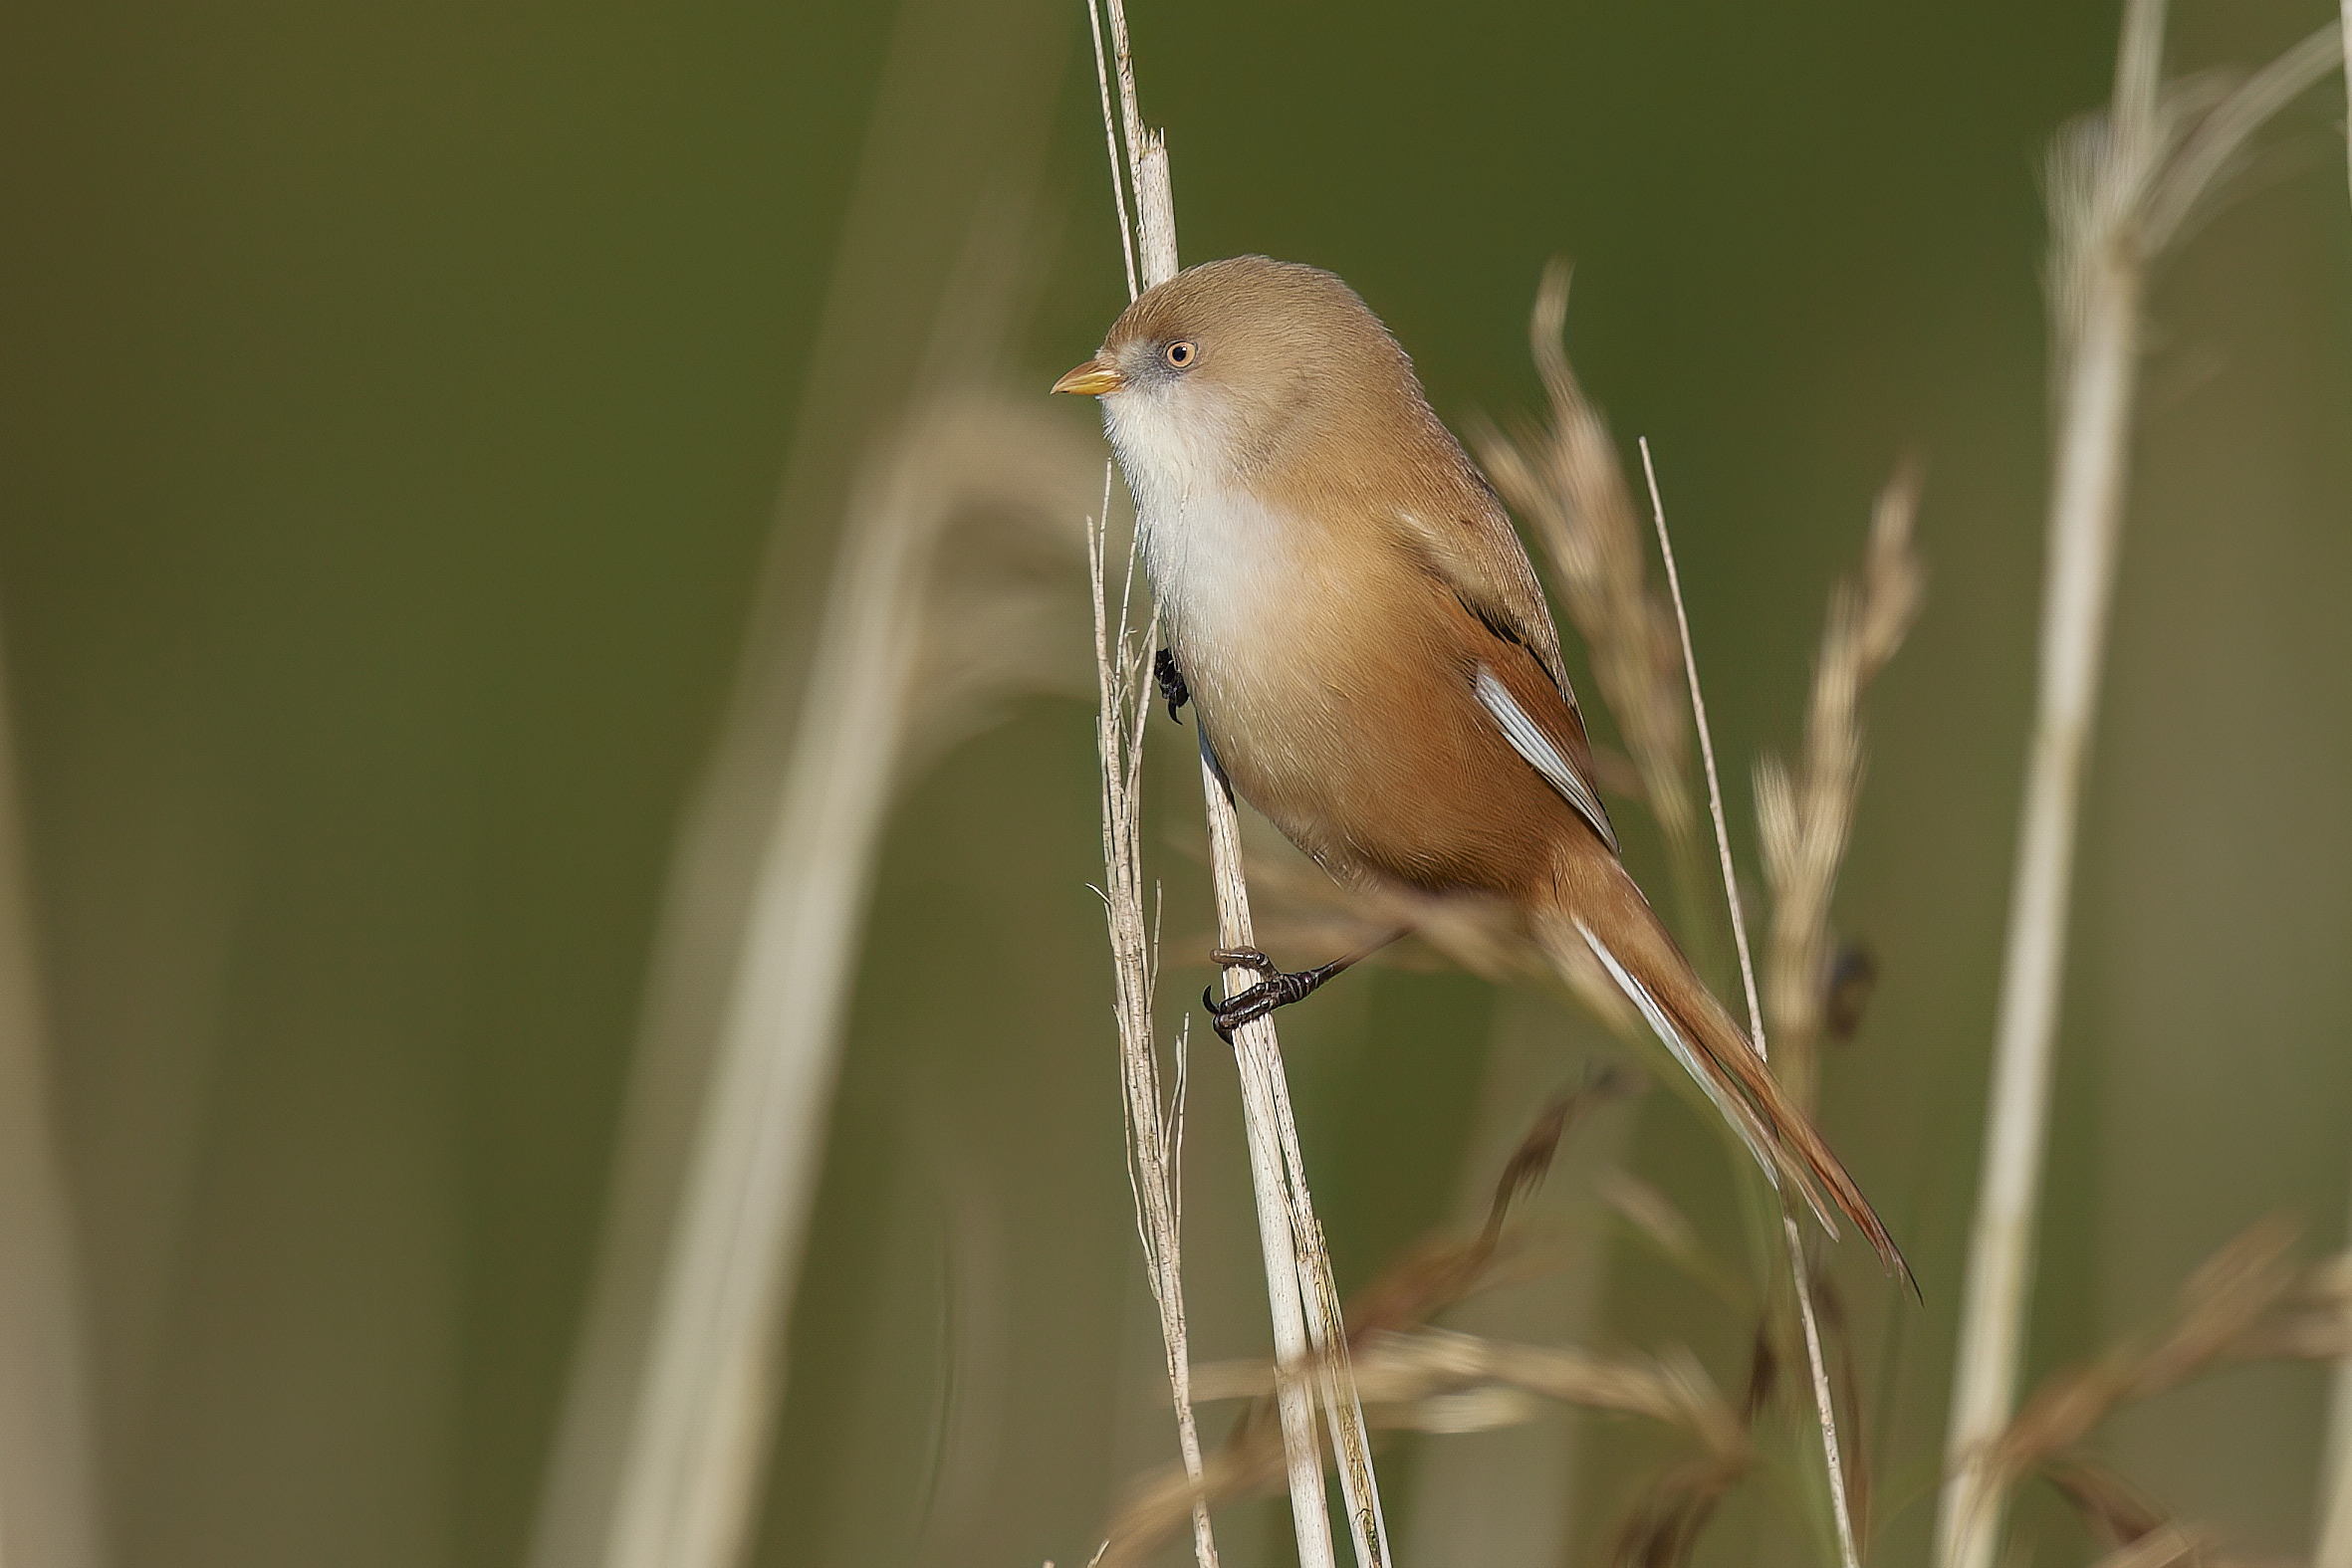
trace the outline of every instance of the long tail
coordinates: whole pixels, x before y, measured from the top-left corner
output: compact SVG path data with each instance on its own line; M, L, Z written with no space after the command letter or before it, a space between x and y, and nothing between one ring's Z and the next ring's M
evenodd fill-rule
M1596 963L1705 1092L1776 1187L1789 1180L1832 1236L1839 1233L1832 1207L1864 1233L1889 1271L1917 1292L1917 1285L1898 1246L1842 1164L1788 1096L1745 1034L1699 979L1628 878L1622 886L1631 899L1609 899L1605 917L1569 912L1538 922L1539 935L1555 965L1571 977Z

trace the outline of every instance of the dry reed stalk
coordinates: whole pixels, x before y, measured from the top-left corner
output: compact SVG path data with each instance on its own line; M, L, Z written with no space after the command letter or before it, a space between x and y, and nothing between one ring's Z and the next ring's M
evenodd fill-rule
M1355 1358L1359 1390L1384 1427L1458 1432L1478 1429L1438 1403L1488 1389L1508 1389L1589 1409L1638 1416L1687 1432L1712 1457L1746 1463L1751 1456L1745 1425L1695 1361L1683 1352L1658 1358L1639 1354L1604 1355L1571 1347L1517 1344L1423 1326L1409 1331L1385 1330L1364 1336ZM1204 1364L1196 1376L1201 1401L1263 1398L1273 1389L1273 1370L1261 1360ZM1502 1402L1490 1407L1508 1420L1525 1419L1524 1407Z
M1269 1015L1243 1024L1234 1036L1277 1351L1279 1394L1294 1520L1302 1568L1325 1568L1332 1561L1321 1472L1321 1454L1306 1380L1310 1372L1320 1389L1357 1563L1363 1568L1385 1568L1390 1550L1362 1412L1348 1363L1346 1331L1320 1227L1314 1215L1274 1022ZM1165 139L1141 120L1122 0L1107 0L1138 253L1129 281L1148 289L1176 275L1178 256ZM1237 815L1228 786L1204 743L1200 754L1222 947L1236 949L1255 946ZM1228 996L1246 989L1257 977L1244 966L1224 970Z
M25 845L15 741L0 671L0 1537L7 1561L45 1568L93 1568L105 1557L94 1474L95 1436L88 1396L81 1294L69 1195L51 1107L49 1042Z
M1587 1113L1636 1091L1638 1084L1622 1072L1604 1071L1570 1094L1557 1097L1529 1130L1496 1179L1485 1223L1475 1234L1424 1243L1388 1266L1348 1306L1360 1389L1380 1427L1461 1434L1529 1420L1542 1399L1650 1418L1698 1438L1703 1457L1676 1470L1670 1481L1709 1504L1754 1462L1745 1419L1724 1400L1688 1354L1603 1356L1575 1349L1530 1346L1428 1329L1429 1318L1490 1288L1532 1276L1537 1267L1506 1225L1520 1201L1543 1179L1565 1134ZM1257 1359L1205 1365L1194 1373L1194 1396L1204 1401L1245 1398L1255 1401L1222 1453L1209 1457L1204 1484L1213 1503L1256 1494L1283 1474L1282 1437L1262 1416L1281 1386L1281 1365ZM1104 1568L1134 1568L1181 1526L1189 1480L1173 1467L1141 1482L1113 1523L1102 1560Z
M2052 228L2049 282L2057 457L2051 482L2035 726L2028 760L1999 1003L1984 1160L1969 1255L1936 1549L1939 1568L1991 1568L2001 1519L1986 1467L1987 1445L2004 1428L2014 1398L2029 1284L2070 895L2074 835L2093 723L2122 515L2139 342L2139 310L2150 266L2185 232L2252 134L2287 102L2340 64L2333 23L2310 36L2226 96L2207 86L2162 92L2163 0L2127 0L2110 110L2061 131L2050 155L2047 196Z
M1747 1007L1751 1040L1760 1058L1768 1060L1768 1048L1730 843L1709 726L1682 592L1649 446L1645 437L1639 445L1676 623L1702 757L1713 825ZM1790 1275L1805 1346L1842 1568L1859 1568L1860 1559L1851 1516L1833 1399L1823 1354L1808 1265L1794 1209L1776 1178L1773 1184L1781 1199L1782 1231L1790 1265Z
M1190 1508L1198 1568L1217 1568L1218 1558L1204 1492L1201 1451L1194 1411L1181 1263L1181 1152L1187 1036L1178 1032L1174 1092L1163 1101L1153 1023L1157 944L1146 915L1141 866L1141 773L1150 700L1147 674L1157 625L1147 625L1139 635L1129 624L1136 552L1129 546L1115 628L1111 622L1105 539L1112 476L1105 466L1102 511L1087 529L1087 551L1094 600L1094 637L1105 880L1102 890L1114 973L1114 1009L1120 1041L1130 1183L1149 1286L1159 1317L1184 1470L1194 1492Z

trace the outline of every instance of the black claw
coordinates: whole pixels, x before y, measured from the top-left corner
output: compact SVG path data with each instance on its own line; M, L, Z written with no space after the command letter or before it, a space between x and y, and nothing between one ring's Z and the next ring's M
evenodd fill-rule
M1160 692L1167 705L1170 718L1181 724L1177 711L1190 701L1189 690L1170 649L1164 648L1157 651L1154 657L1153 671Z
M1257 949L1218 949L1212 955L1219 963L1252 969L1268 978L1232 997L1221 1000L1215 998L1211 989L1204 989L1203 1004L1219 1036L1230 1045L1235 1028L1302 1000L1355 961L1354 956L1313 969L1297 972L1281 972Z
M1233 1038L1232 1028L1239 1025L1227 1021L1221 1009L1221 1004L1214 996L1214 987L1205 987L1202 996L1202 1004L1211 1018L1213 1027L1223 1041L1231 1045Z

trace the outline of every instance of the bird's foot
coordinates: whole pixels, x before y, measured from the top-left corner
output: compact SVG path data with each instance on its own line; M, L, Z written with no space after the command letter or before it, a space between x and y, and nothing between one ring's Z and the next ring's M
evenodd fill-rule
M1223 966L1247 968L1264 977L1259 983L1234 996L1220 1000L1205 988L1202 1000L1218 1035L1230 1045L1237 1027L1304 999L1354 962L1354 956L1304 971L1284 973L1262 952L1253 948L1214 949L1210 957Z
M1162 648L1155 653L1153 664L1153 672L1161 695L1167 704L1170 718L1179 722L1178 710L1190 701L1189 689L1170 649Z

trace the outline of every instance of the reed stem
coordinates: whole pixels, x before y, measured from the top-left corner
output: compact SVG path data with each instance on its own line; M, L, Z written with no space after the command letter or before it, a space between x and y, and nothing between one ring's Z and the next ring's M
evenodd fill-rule
M1990 1568L1999 1540L2001 1504L1984 1453L2013 1412L2030 1282L2081 788L2094 718L2120 529L2136 368L2144 258L2130 220L2155 155L2164 0L2128 0L2106 139L2081 191L2053 188L2053 333L2066 354L2058 395L2058 453L2050 500L2037 709L2028 765L1999 1010L1986 1148L1963 1298L1958 1364L1947 1437L1948 1473L1938 1525L1938 1568ZM2082 201L2081 216L2069 223L2055 208L2070 195Z
M1239 1026L1234 1036L1275 1338L1278 1401L1301 1568L1326 1568L1333 1562L1308 1368L1319 1386L1359 1568L1384 1568L1390 1558L1386 1527L1371 1460L1366 1426L1350 1369L1345 1328L1322 1232L1313 1211L1275 1025L1267 1015ZM1123 0L1107 0L1138 254L1130 276L1148 289L1175 277L1179 258L1164 138L1144 125L1137 102ZM1238 818L1231 792L1204 738L1200 757L1222 948L1254 946ZM1254 972L1230 965L1224 975L1229 997L1255 983Z
M1768 1047L1731 848L1711 735L1684 602L1650 449L1645 436L1639 444L1670 594L1673 603L1696 727L1698 732L1718 852L1745 994L1751 1039L1760 1058L1768 1060ZM1801 1233L1785 1193L1781 1193L1782 1227L1807 1357L1842 1567L1859 1568L1859 1555L1847 1493L1834 1403L1825 1365Z

